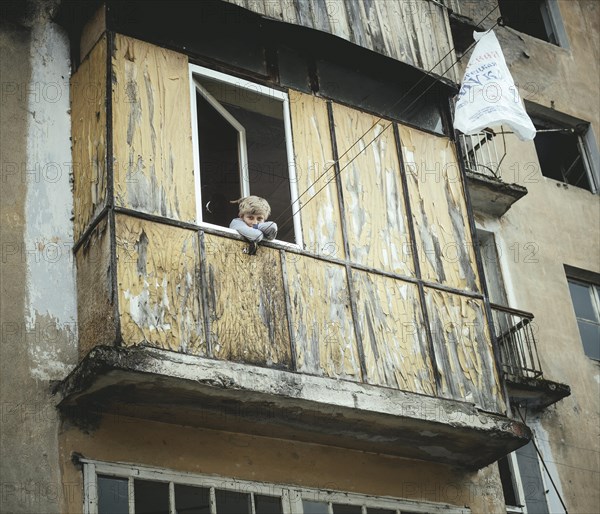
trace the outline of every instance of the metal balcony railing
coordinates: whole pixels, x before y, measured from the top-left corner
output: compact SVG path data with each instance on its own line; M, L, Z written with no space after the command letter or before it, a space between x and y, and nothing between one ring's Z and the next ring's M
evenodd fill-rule
M488 128L481 132L471 135L459 134L459 143L462 148L465 161L465 166L467 170L473 173L482 175L499 180L501 181L500 166L506 154L506 143L504 137L504 131L497 133ZM502 136L503 149L499 149L499 145L497 143L498 135Z
M499 347L503 370L506 374L518 377L539 379L543 378L543 374L537 351L537 346L534 331L533 314L493 304L491 305L495 334Z

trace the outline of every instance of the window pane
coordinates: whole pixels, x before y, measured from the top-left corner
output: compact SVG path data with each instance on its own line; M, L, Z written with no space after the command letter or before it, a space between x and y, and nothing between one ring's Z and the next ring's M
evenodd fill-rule
M241 194L239 174L238 145L239 133L199 92L196 96L197 107L199 151L201 182L202 217L205 222L228 227L232 219L237 216L237 207L229 202L240 198Z
M600 325L589 323L584 321L578 320L579 330L585 354L589 357L596 360L600 360Z
M256 514L282 514L281 497L274 497L254 494L254 499Z
M536 451L532 442L516 450L519 469L528 513L543 514L548 514L548 510L545 495L545 491L542 480L540 467Z
M511 506L518 506L513 477L513 476L508 459L508 457L504 457L498 460L498 465L502 486L504 496L505 504Z
M209 514L210 510L210 490L206 488L187 486L175 484L175 492L176 514Z
M162 482L135 480L134 483L135 505L135 514L169 514L169 484Z
M334 514L361 514L362 512L361 506L354 505L340 504L333 504L333 510Z
M250 514L250 494L233 492L233 491L216 490L216 506L218 514Z
M328 502L318 502L303 500L303 514L328 514Z
M367 509L367 514L394 514L397 512L396 511L388 509L370 508ZM404 512L406 511L401 511Z
M128 479L116 478L113 477L97 476L98 490L98 514L128 514Z
M582 318L594 321L598 321L598 318L593 306L590 291L590 287L585 285L569 281L569 287L575 311L577 318Z

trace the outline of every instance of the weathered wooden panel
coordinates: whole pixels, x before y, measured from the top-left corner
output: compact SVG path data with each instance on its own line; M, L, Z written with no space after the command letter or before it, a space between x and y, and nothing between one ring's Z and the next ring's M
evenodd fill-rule
M94 217L99 213L106 203L107 185L106 144L106 37L101 37L87 58L82 63L70 80L71 106L74 209L74 238L78 240Z
M340 157L341 179L344 197L346 225L349 239L350 257L353 261L366 266L414 277L414 266L404 201L399 161L393 131L386 121L350 108L334 104L334 116L337 145ZM364 134L363 138L354 145L358 138Z
M308 250L339 258L345 258L341 226L341 221L336 182L333 178L335 173L332 147L326 101L315 97L290 90L290 105L293 131L297 180L302 212L303 241ZM326 171L325 175L317 180Z
M206 350L199 296L199 272L201 263L199 258L197 234L192 231L117 214L116 227L117 263L119 291L119 306L123 344L129 346L144 343L161 348L192 354L204 355Z
M106 217L98 223L83 245L78 250L76 255L77 277L79 355L82 359L92 348L98 345L113 345L117 340L117 314L114 300L113 279L115 271L112 267L110 245L112 240L108 222Z
M431 289L426 289L426 300L438 368L441 374L442 386L440 396L473 403L485 410L496 412L503 412L505 407L498 375L496 371L494 356L482 301Z
M206 234L205 242L208 282L207 289L210 318L212 351L215 358L281 368L291 368L291 350L284 292L282 268L279 251L261 246L255 256L250 256L242 252L247 243Z
M431 395L435 395L436 390L417 285L370 273L354 271L352 275L361 337L364 350L367 373L366 381L371 384L392 387L398 389Z
M413 1L399 0L242 0L224 0L262 15L335 35L355 44L417 67L437 74L455 82L459 80L456 67L450 67L455 59L449 26L447 9L438 3L424 0Z
M448 139L438 137L413 129L400 126L400 135L410 198L422 275L425 280L433 281L461 289L473 291L480 290L473 244L469 227L461 176L453 145Z
M115 200L117 205L153 214L190 222L195 221L195 197L188 69L188 61L186 56L144 42L116 34L112 61L113 125Z
M286 260L291 306L292 322L295 339L297 367L300 372L336 378L342 378L360 381L361 375L359 359L351 311L351 307L345 267L290 253Z

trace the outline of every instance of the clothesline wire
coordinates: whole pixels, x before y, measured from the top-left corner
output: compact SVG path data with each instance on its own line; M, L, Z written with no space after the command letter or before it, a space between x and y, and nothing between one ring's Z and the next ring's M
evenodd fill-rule
M273 222L277 222L290 208L293 214L284 220L283 225L293 218L294 214L298 213L324 189L334 180L363 152L391 126L395 122L391 122L340 169L334 172L333 176L321 187L301 206L296 210L291 208L299 202L301 198L309 192L313 186L326 176L330 169L334 168L346 154L347 154L376 126L383 120L383 117L379 117L370 128L365 131L345 152L340 155L287 207L281 212ZM432 75L433 70L449 55L456 49L452 47L440 60L388 109L388 113L403 100L427 77ZM425 94L437 84L433 82L425 89L409 104L401 111L400 115L407 111ZM468 52L477 42L473 42L465 51L462 56L458 58L439 76L442 77L456 65ZM479 27L491 14L494 10L498 9L497 4L484 16L476 26ZM502 18L498 18L496 22L487 32L496 27L500 22Z

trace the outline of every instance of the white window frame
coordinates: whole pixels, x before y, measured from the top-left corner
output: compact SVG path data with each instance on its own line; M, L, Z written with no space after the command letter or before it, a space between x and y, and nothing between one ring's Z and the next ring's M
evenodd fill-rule
M516 452L511 452L507 457L510 473L513 480L514 491L518 502L520 506L506 505L507 514L527 514L525 494L518 464Z
M594 325L598 325L600 320L600 286L592 282L586 281L582 279L567 275L567 285L570 283L574 283L581 286L587 287L590 291L590 297L592 308L597 316L597 320L592 320L578 316L572 296L570 296L577 324L578 332L581 342L581 347L586 357L591 360L600 363L600 360L597 359L587 354L579 328L579 320L589 323L593 323Z
M275 244L297 248L303 248L299 200L297 185L295 159L293 146L289 98L287 93L197 65L189 64L189 76L192 122L192 135L196 206L196 221L199 226L211 227L225 233L237 234L236 230L202 221L202 205L200 167L199 138L197 120L197 113L196 92L200 93L239 133L239 143L240 181L242 189L242 197L251 194L249 186L247 156L245 140L245 129L205 89L194 80L194 76L200 76L212 79L274 99L282 102L284 128L285 134L291 204L291 212L294 229L295 243L274 239Z
M129 514L135 514L134 497L134 479L157 481L169 484L170 505L170 514L175 514L175 499L174 492L175 484L210 488L211 514L216 514L215 501L215 489L249 493L253 502L254 494L282 497L282 514L303 514L302 499L328 503L328 511L333 514L332 504L337 503L361 506L361 513L366 514L368 508L375 508L392 510L397 514L405 513L434 514L472 514L468 507L459 507L443 503L400 499L389 497L375 497L364 494L302 488L290 486L241 480L210 475L195 474L166 469L153 468L125 463L112 463L86 459L80 459L83 465L84 485L84 514L98 514L97 481L97 474L128 479Z

